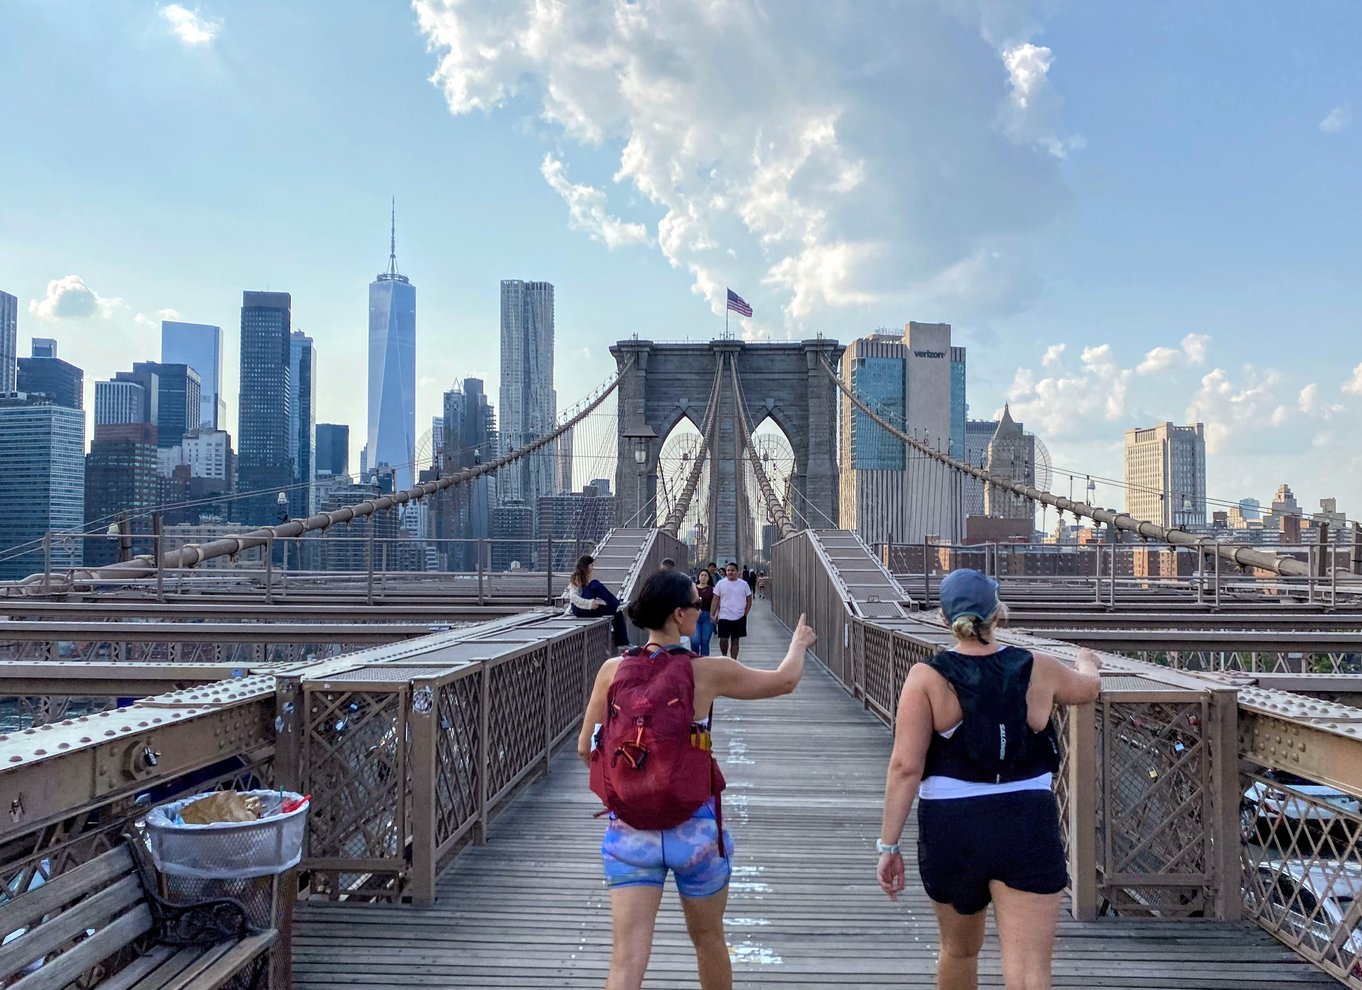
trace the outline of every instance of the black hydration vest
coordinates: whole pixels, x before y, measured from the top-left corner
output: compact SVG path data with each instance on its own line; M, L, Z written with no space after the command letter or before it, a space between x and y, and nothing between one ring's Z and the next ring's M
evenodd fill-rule
M1060 763L1057 737L1052 719L1037 733L1027 723L1027 695L1034 661L1031 652L1015 647L1008 647L987 656L966 656L949 650L924 661L951 683L961 706L964 719L948 739L933 731L925 763L924 777L943 776L977 783L1007 783L1056 772Z

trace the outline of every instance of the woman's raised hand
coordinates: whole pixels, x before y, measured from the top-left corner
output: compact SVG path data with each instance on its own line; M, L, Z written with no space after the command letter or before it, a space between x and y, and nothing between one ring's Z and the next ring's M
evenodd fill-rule
M806 614L802 612L792 635L791 645L807 650L815 643L817 638L814 630L806 624Z

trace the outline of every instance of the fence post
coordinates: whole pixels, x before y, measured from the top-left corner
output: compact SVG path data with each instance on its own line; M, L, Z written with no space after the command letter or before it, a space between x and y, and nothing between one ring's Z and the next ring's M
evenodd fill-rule
M491 749L489 740L491 691L489 661L481 661L478 751L475 756L479 770L478 775L478 814L475 832L475 843L480 845L487 843L488 831L488 779L490 771L490 755Z
M924 593L923 602L924 606L929 606L931 601L930 586L930 570L928 562L928 541L925 535L924 536L922 547L922 561L924 586L923 589Z
M554 541L551 535L546 538L546 603L552 606L554 599L553 564L553 549Z
M156 562L157 586L157 602L164 602L164 572L163 549L163 518L160 512L154 512L152 518L154 551Z
M553 641L544 644L543 675L543 712L544 734L543 740L544 758L544 773L546 777L550 772L554 722L553 713L552 679Z
M273 570L272 555L273 537L267 537L264 548L265 556L265 599L266 603L273 603Z
M437 789L437 735L438 687L435 677L413 678L410 706L412 792L412 870L406 886L415 905L431 905L435 900Z
M484 546L486 541L480 537L476 542L477 570L477 591L478 605L483 606L485 602L484 593Z
M1239 921L1242 912L1241 847L1242 840L1239 813L1242 790L1239 775L1238 693L1235 687L1210 685L1209 724L1206 728L1212 761L1208 781L1211 788L1211 819L1207 824L1209 848L1207 858L1214 887L1210 905L1213 917L1219 921Z
M1068 755L1067 779L1068 813L1067 828L1070 883L1070 912L1079 922L1096 920L1098 906L1096 856L1097 806L1097 759L1096 704L1088 703L1070 708L1065 744Z
M44 533L43 540L44 573L43 590L45 596L50 595L51 587L52 555L52 534L50 530Z

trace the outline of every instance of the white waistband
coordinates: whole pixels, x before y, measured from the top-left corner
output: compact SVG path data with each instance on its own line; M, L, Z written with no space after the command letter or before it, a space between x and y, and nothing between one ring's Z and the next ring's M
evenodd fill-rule
M1001 783L989 783L969 781L938 775L925 778L920 785L918 795L919 800L945 800L992 795L1031 790L1052 790L1052 774L1048 772L1028 779Z

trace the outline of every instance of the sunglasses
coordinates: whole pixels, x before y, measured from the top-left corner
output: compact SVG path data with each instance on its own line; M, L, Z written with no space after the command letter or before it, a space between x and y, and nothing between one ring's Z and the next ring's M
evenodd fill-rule
M703 610L704 606L702 599L689 602L687 605L678 606L678 608L683 608L694 609L698 611Z

